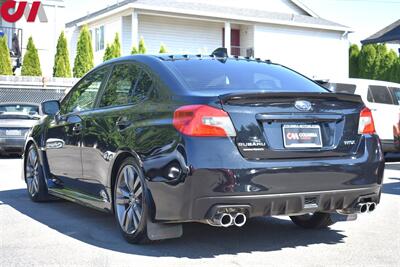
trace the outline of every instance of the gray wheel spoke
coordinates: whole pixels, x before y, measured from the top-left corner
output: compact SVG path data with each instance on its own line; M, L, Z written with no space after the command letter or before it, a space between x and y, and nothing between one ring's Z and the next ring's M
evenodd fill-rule
M33 194L32 193L32 187L33 179L28 179L27 182L28 189L29 193Z
M135 191L137 187L140 183L140 179L136 174L135 176L135 180L133 188Z
M38 180L36 176L33 180L33 184L35 192L38 192L39 187L38 182Z
M136 191L134 194L136 198L139 198L142 194L142 187L140 186Z
M133 213L132 208L130 205L127 210L125 212L124 217L123 226L126 232L129 232L130 225L131 227Z
M117 198L116 203L118 205L125 205L129 204L129 198Z
M132 217L135 229L137 229L140 222L140 217L138 217L136 212L137 212L135 207L131 208L133 209L133 212Z
M142 216L141 214L142 210L140 206L134 206L133 208L134 214L134 218L138 220L139 223L140 221Z
M26 175L27 179L30 178L34 177L33 176L33 168L31 166L27 165L26 168Z
M120 197L129 198L129 192L125 190L122 188L118 187L117 189L117 193Z
M124 172L124 175L125 183L127 186L130 192L133 192L134 188L133 187L133 175L130 168L126 168Z

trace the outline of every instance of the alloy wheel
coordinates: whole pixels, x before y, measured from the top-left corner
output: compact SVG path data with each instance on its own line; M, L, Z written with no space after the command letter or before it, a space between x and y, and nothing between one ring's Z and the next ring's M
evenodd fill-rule
M143 186L138 172L133 165L126 165L122 170L119 175L117 184L116 193L115 203L116 209L117 217L123 231L128 234L132 234L137 231L141 222L143 215L143 204L144 200L143 195Z
M25 166L25 175L28 188L28 190L31 196L33 196L39 192L39 164L38 157L37 153L35 149L30 149L27 158Z

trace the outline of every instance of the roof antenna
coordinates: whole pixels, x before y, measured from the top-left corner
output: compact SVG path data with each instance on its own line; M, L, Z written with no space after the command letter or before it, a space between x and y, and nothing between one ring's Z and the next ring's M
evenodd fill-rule
M227 48L218 48L212 53L212 57L213 56L220 58L228 58L228 53Z

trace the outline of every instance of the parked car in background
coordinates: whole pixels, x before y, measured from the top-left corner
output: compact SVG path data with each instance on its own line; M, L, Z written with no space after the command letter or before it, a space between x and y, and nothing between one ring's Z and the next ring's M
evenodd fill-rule
M14 154L18 155L22 155L25 143L26 137L29 131L41 118L40 105L36 104L28 103L0 103L0 154L5 155Z
M142 243L154 240L181 237L183 222L202 222L218 227L242 227L250 217L288 215L296 225L306 228L326 228L338 221L354 220L359 213L372 212L380 201L384 162L379 140L376 134L371 112L363 103L360 96L333 93L303 76L281 65L257 59L229 57L221 50L210 56L178 55L153 56L139 55L111 60L97 67L80 80L61 102L53 101L43 103L42 108L48 116L32 130L26 144L24 158L24 177L31 200L39 202L47 200L52 195L115 214L118 226L126 240L133 243Z
M345 79L343 80L331 80L324 85L327 88L334 92L354 94L360 95L368 108L372 111L377 133L378 133L382 143L384 152L387 153L400 152L400 89L400 84L381 81L361 79Z

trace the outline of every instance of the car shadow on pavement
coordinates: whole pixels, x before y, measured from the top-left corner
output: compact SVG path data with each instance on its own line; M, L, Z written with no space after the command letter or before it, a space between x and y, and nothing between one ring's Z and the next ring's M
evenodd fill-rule
M388 180L392 181L396 181L398 182L385 183L383 186L383 190L382 188L383 193L395 195L400 195L400 178L388 178Z
M128 244L122 239L113 216L106 214L68 202L56 201L45 203L32 203L24 189L7 191L0 191L0 205L8 205L23 214L63 234L91 245L123 253L160 257L171 257L196 259L201 258L211 258L221 255L235 255L241 253L276 251L288 248L305 247L317 244L332 244L343 243L346 236L340 231L330 229L322 230L305 230L297 227L290 220L273 218L260 218L251 220L242 228L216 228L203 224L190 223L184 225L184 236L179 239L169 240L141 246ZM25 238L25 234L21 233L21 238Z

